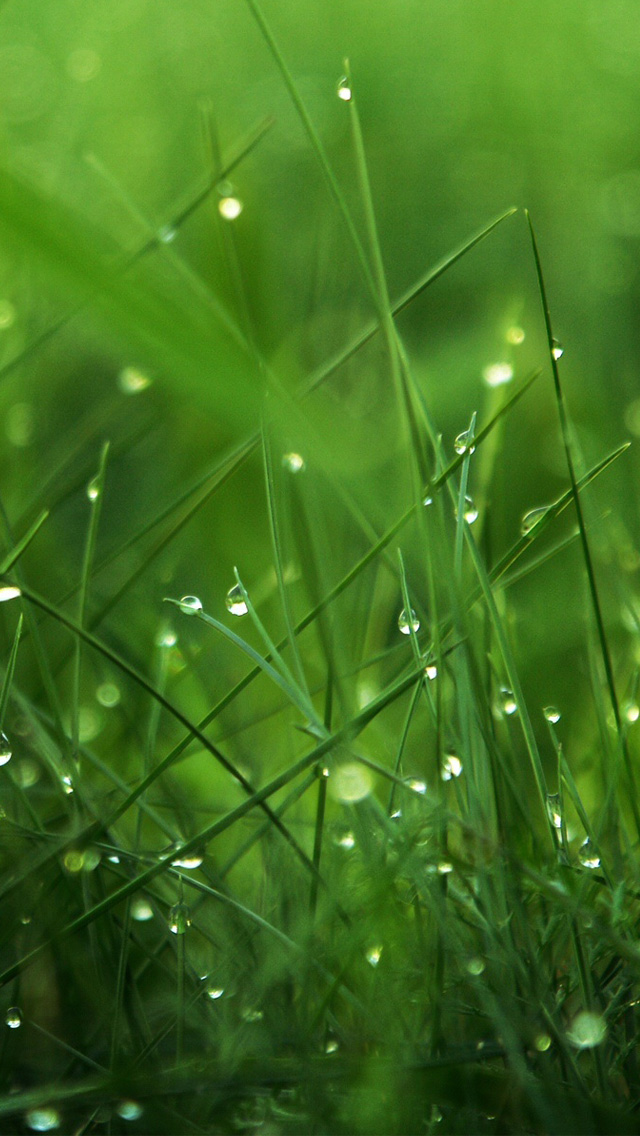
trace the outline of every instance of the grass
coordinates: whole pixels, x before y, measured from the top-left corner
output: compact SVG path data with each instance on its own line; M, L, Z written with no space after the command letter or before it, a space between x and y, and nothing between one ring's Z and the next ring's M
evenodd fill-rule
M638 1127L638 949L637 658L612 617L614 601L635 612L626 574L603 571L602 540L616 543L610 475L628 462L626 441L585 457L571 417L536 238L528 218L511 209L455 248L394 301L389 287L355 77L345 63L351 192L346 193L303 94L260 7L246 4L294 107L363 290L362 316L324 363L302 370L284 353L270 352L252 301L253 269L232 224L214 214L228 287L216 290L179 243L231 175L247 178L272 129L268 118L224 152L210 105L204 106L208 162L199 186L158 227L99 159L90 164L142 233L135 247L116 249L77 211L4 165L0 198L9 241L62 303L3 361L5 383L22 381L65 350L71 330L118 362L120 389L63 412L40 442L45 467L24 492L13 482L1 503L2 765L0 982L5 1023L0 1041L0 1130L88 1133L633 1133ZM531 371L518 361L498 385L484 384L452 443L402 320L471 257L482 258L504 231L526 242L538 298L525 333L543 345ZM546 438L564 464L555 495L517 532L510 523L504 473L532 406L548 387L558 420ZM525 648L535 632L550 640L558 577L568 577L580 638L569 679L560 649L549 647L547 704ZM149 361L149 370L122 370L123 346Z

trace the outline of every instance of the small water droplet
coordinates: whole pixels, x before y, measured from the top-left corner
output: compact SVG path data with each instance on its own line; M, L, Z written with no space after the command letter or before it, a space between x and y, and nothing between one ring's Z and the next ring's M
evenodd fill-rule
M177 644L178 638L176 632L170 626L166 626L161 628L155 638L155 645L160 648L172 648Z
M119 389L125 394L132 395L139 393L148 388L151 384L151 379L147 374L135 367L129 366L124 368L119 372L117 381Z
M329 1055L334 1053L338 1051L339 1047L339 1041L335 1038L332 1037L327 1039L324 1049L325 1054Z
M507 716L512 716L516 714L518 709L517 703L513 693L511 690L505 687L501 687L499 694L499 708L502 713Z
M243 205L240 199L233 195L221 197L218 203L218 210L221 217L228 221L233 221L239 217L243 210Z
M181 598L178 605L181 612L188 615L192 615L203 609L202 601L198 597L191 595L186 595Z
M348 851L354 848L356 842L353 832L349 831L339 835L335 842L338 847Z
M158 232L158 239L164 243L170 243L176 239L177 231L174 227L167 225L161 228Z
M475 505L471 496L465 494L464 519L468 524L474 523L478 517L479 513L477 508ZM456 506L455 514L458 518L458 510Z
M442 875L449 874L453 872L453 866L450 862L442 861L437 866L437 872Z
M587 837L582 844L579 853L579 860L582 866L588 869L595 869L601 866L601 862L600 858L595 850L589 837Z
M415 611L411 608L407 614L407 609L403 608L398 619L398 626L401 633L405 635L410 635L412 630L416 634L420 627L420 622Z
M410 776L409 778L405 778L404 783L408 789L419 795L425 795L427 791L427 786L424 780Z
M340 100L347 102L351 101L352 97L352 90L347 76L342 76L337 85L337 95Z
M423 501L423 505L424 507L428 507L432 505L433 503L433 497L429 495L428 495L424 497Z
M629 723L636 723L640 717L640 707L636 701L632 700L625 703L623 710L624 716Z
M89 500L93 502L97 500L100 494L99 478L95 477L88 483L86 490L86 494Z
M292 473L304 472L306 465L303 457L298 453L294 452L290 452L283 455L282 460L282 464L285 469Z
M544 706L543 712L545 719L552 724L556 724L561 718L561 713L558 708L552 705Z
M541 1033L534 1039L534 1048L539 1052L546 1052L550 1047L552 1043L551 1037L545 1033Z
M19 1007L13 1006L6 1011L5 1018L5 1024L12 1030L17 1029L22 1025L22 1013Z
M191 913L189 907L183 903L177 903L170 910L168 923L170 931L174 934L180 935L184 934L191 925Z
M96 691L96 697L98 702L105 708L112 708L118 705L121 699L121 693L119 687L114 683L110 682L106 682L99 685Z
M144 897L138 896L133 899L131 903L130 910L131 917L138 922L145 922L151 920L154 915L153 909L148 901Z
M17 587L8 585L0 587L0 602L5 602L18 597L21 595L21 590Z
M4 732L0 732L0 766L7 764L10 760L12 756L12 749L9 740Z
M336 767L329 782L329 791L334 798L344 802L352 803L365 799L373 790L373 780L370 770L360 763L350 762Z
M367 962L373 967L377 967L380 961L383 949L381 945L374 945L367 950L366 957Z
M224 987L220 986L211 980L205 987L206 996L213 1001L217 1000L223 996L224 992Z
M531 534L533 529L538 525L549 512L549 506L541 506L530 510L523 515L520 528L521 536L527 536Z
M122 1100L116 1107L116 1114L122 1119L128 1121L134 1121L140 1118L143 1114L144 1110L141 1104L134 1100Z
M547 797L547 810L550 821L554 828L560 830L562 827L562 820L560 794L549 794Z
M71 795L74 791L74 787L71 775L66 774L61 777L61 783L63 791L66 795Z
M468 973L473 976L479 976L485 971L485 961L481 958L476 956L468 960L466 967Z
M242 616L248 613L248 607L244 598L242 589L238 583L231 587L227 593L225 602L226 607L230 614L237 616Z
M60 1124L60 1116L56 1109L48 1107L30 1109L25 1115L25 1122L31 1130L39 1132L46 1132L54 1130L58 1128Z
M514 325L508 329L506 336L507 342L513 345L521 345L525 338L525 331L520 327Z
M511 365L506 362L499 362L487 366L483 371L483 378L486 384L491 387L496 387L507 383L511 381L514 373Z
M476 450L473 433L469 428L457 435L454 441L454 448L457 454L462 455L467 454L472 455Z
M564 349L562 345L555 337L552 341L552 353L554 360L558 360L562 357L564 353Z
M575 1046L580 1049L593 1048L597 1046L604 1040L607 1031L606 1022L602 1016L593 1012L583 1011L574 1018L570 1029L567 1034L568 1040Z
M94 871L99 865L101 858L101 854L99 850L91 845L85 848L68 849L63 858L63 863L65 868L69 873L74 874L84 871L89 872Z
M460 776L463 770L463 765L459 757L453 753L449 753L444 756L441 773L441 777L444 782Z
M434 664L428 664L425 668L425 675L430 682L436 679L438 674L437 666Z

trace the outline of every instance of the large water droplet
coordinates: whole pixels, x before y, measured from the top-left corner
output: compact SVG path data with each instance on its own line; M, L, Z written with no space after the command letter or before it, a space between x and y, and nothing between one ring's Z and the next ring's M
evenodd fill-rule
M501 687L499 694L499 708L502 713L507 716L512 716L516 714L518 709L517 703L514 695L512 691L505 687Z
M351 101L352 97L352 90L347 76L342 76L337 85L337 95L340 100L347 102Z
M496 387L507 383L511 381L514 373L511 365L506 362L499 362L488 366L483 371L483 377L486 384L491 387Z
M467 454L472 455L475 451L474 436L472 430L468 429L455 436L454 444L454 448L457 454L462 455Z
M248 613L248 607L244 598L242 589L238 583L231 587L227 593L225 602L227 610L233 615L238 616L242 616Z
M291 473L303 472L306 467L304 459L298 452L290 452L283 455L282 462L283 467Z
M411 608L407 613L407 609L403 608L398 619L398 626L401 633L405 635L410 635L412 631L417 633L420 627L420 622L415 611Z
M138 922L145 922L151 920L154 915L153 909L146 898L139 896L133 899L131 903L130 910L131 917Z
M464 511L463 515L465 520L469 525L475 522L479 515L477 507L475 505L471 496L465 495ZM458 518L458 510L456 506L455 514Z
M595 850L589 837L587 837L581 846L579 853L579 860L582 866L588 869L595 869L601 866L601 862L600 858Z
M552 724L556 724L561 718L561 713L558 708L552 705L544 706L543 712L545 719Z
M5 602L18 597L22 594L20 588L13 586L7 585L0 587L0 602Z
M601 1015L593 1012L583 1011L576 1016L567 1035L570 1042L579 1049L594 1048L604 1040L607 1031L606 1022Z
M541 506L530 510L524 514L521 523L521 535L526 536L530 535L532 531L536 526L549 512L549 506Z
M463 770L463 765L459 757L451 752L444 755L441 772L441 777L444 782L460 776Z
M209 981L205 988L206 996L213 1001L217 1000L223 996L224 992L224 987L221 986L213 981Z
M60 1124L60 1116L57 1110L51 1107L42 1107L29 1110L25 1115L25 1123L32 1131L41 1132L46 1132L54 1130L58 1128Z
M640 717L640 707L635 700L630 700L623 705L623 712L624 716L628 722L632 724L637 722Z
M5 1024L12 1030L20 1027L22 1023L22 1013L19 1007L13 1006L6 1011L5 1018Z
M547 794L547 812L552 825L555 829L560 830L562 827L562 818L560 796L559 794Z
M381 945L372 945L366 952L366 958L369 964L373 967L377 967L380 961L383 949Z
M172 865L176 867L180 867L186 870L194 870L198 868L203 864L204 856L201 852L193 851L182 856L178 855L175 859L172 860Z
M143 1114L144 1110L141 1104L134 1100L122 1100L116 1107L116 1114L122 1119L128 1121L134 1121L140 1118Z
M243 205L240 199L233 195L221 197L218 203L218 210L221 217L228 221L233 221L239 217L243 210Z
M4 732L0 732L0 766L7 764L10 760L12 756L12 749L9 740Z
M192 595L188 595L181 598L178 605L181 612L188 615L192 615L203 609L202 601L197 597Z
M564 349L562 345L555 337L552 341L552 353L554 360L558 360L562 357L564 353Z
M329 790L333 797L343 802L352 803L365 799L373 790L373 780L370 770L360 763L352 762L335 767L333 775L329 782Z
M191 925L191 913L189 907L183 903L178 903L170 909L168 924L170 932L179 935L185 934L187 930Z

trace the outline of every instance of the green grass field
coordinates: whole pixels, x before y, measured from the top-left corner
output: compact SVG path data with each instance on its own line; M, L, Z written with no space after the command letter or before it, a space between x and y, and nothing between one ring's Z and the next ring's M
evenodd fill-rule
M634 1133L639 1127L640 879L640 535L637 503L640 396L637 350L640 40L631 3L407 3L267 2L7 0L0 8L0 1133L367 1135Z

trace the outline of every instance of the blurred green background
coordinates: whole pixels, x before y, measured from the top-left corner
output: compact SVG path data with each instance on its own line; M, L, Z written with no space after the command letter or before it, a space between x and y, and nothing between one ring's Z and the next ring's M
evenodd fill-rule
M78 313L42 346L5 371L1 389L1 500L16 536L44 505L52 515L23 561L31 585L58 603L77 582L87 522L85 484L96 470L103 440L112 444L97 560L121 546L258 425L263 377L219 323L220 303L247 332L291 392L374 317L346 232L277 68L245 3L168 0L7 0L0 9L0 164L37 194L21 199L0 233L0 348L5 365L79 303ZM263 9L325 146L361 233L363 222L346 107L335 95L345 56L350 58L391 297L397 297L430 267L511 205L529 208L538 234L555 330L563 344L562 375L586 468L640 429L637 302L640 217L640 21L630 0L442 1L323 0L302 5L266 0ZM541 365L545 374L509 417L485 509L495 556L516 539L523 512L557 497L567 487L530 242L521 210L424 293L398 320L417 380L447 448L475 411L485 418L491 393L481 377L488 366L508 361L519 380ZM101 620L100 633L146 670L166 594L195 593L218 616L236 563L246 584L269 598L270 558L261 463L254 457L152 562L144 540L99 574L91 591L94 614L137 569L140 575ZM371 523L381 532L409 499L408 478L379 346L373 344L342 370L283 427L283 448L317 450L325 481L307 482L312 522L338 576L362 549L330 495L329 475L349 486ZM574 549L510 591L513 634L527 692L535 703L560 703L576 743L593 728L585 707L588 685L582 562ZM636 447L590 492L589 509L621 691L632 681L636 628L631 614L639 575ZM178 229L173 240L159 242L99 301L100 266L130 254L167 229L216 171L202 119L210 123L224 167L267 118L272 125L231 176L244 211L230 224L219 217L215 191ZM207 646L193 633L203 672L221 667L219 642ZM382 631L395 636L399 597L384 597ZM133 395L121 374L130 366L152 381ZM507 340L513 326L526 332L519 345ZM44 246L40 221L54 242Z

